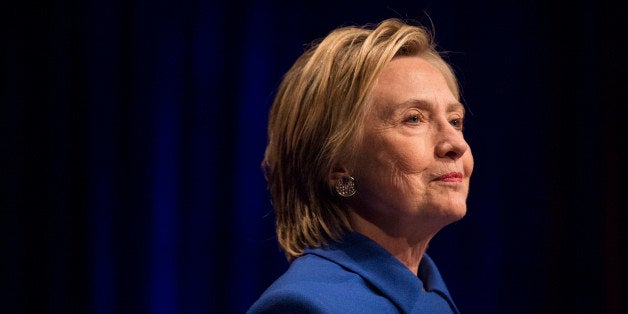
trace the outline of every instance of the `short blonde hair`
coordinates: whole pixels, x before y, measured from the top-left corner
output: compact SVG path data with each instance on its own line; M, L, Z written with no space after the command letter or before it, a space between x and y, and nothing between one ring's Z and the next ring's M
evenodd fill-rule
M431 63L443 73L453 94L459 98L458 83L452 70L436 50L432 34L424 27L410 25L398 19L389 19L375 25L341 27L333 31L320 42L315 43L300 56L285 75L276 94L269 116L268 139L263 165L275 212L278 242L289 260L299 257L306 247L321 247L331 240L339 240L344 233L351 230L347 206L333 192L330 181L330 175L335 167L350 162L361 136L364 117L371 107L370 94L375 81L382 68L396 56L407 55L417 55Z

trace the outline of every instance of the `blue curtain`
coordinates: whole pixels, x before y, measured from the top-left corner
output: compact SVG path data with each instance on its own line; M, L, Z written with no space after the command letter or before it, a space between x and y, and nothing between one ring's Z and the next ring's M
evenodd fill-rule
M311 41L341 25L373 23L389 17L417 20L434 28L439 46L460 76L463 99L470 113L466 133L476 160L466 218L441 230L428 250L440 269L460 309L465 313L620 313L626 310L625 253L626 197L621 188L626 168L624 125L626 54L621 12L611 3L576 1L568 3L493 1L252 1L60 1L13 2L2 6L0 113L2 131L1 173L2 313L243 313L261 293L288 265L275 240L273 211L260 167L266 142L266 115L283 74Z

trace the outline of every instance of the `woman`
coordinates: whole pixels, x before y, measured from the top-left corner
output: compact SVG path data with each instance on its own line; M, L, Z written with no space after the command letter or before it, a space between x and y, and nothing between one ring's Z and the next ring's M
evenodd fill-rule
M457 81L451 67L439 56L428 30L390 18L373 27L345 27L337 29L306 51L286 74L278 90L269 118L269 141L263 162L276 216L276 229L279 243L291 263L289 269L266 290L250 309L250 313L280 312L351 313L449 313L458 311L434 263L425 252L432 237L445 226L465 216L469 182L473 167L473 158L462 132L465 110L460 102Z

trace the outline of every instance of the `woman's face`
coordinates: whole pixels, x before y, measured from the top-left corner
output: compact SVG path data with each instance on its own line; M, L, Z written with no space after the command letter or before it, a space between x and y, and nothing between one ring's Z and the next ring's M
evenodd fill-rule
M463 217L466 212L466 200L474 161L470 149L462 134L464 107L457 100L448 87L444 76L433 66L421 57L396 57L384 68L374 86L372 93L374 104L365 121L364 134L356 159L349 172L356 180L357 194L350 200L352 208L363 218L392 232L404 232L420 223L431 225L436 231L446 225Z

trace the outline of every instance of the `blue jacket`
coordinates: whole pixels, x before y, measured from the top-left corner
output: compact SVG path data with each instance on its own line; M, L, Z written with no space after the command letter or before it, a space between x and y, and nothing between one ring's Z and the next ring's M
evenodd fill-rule
M348 234L339 244L335 242L323 248L307 249L302 256L293 261L288 270L273 283L249 309L246 313L362 313L459 313L433 261L425 253L420 263L418 277L396 258L374 241L356 232Z

